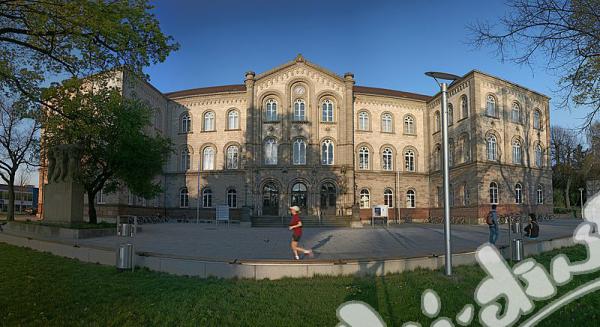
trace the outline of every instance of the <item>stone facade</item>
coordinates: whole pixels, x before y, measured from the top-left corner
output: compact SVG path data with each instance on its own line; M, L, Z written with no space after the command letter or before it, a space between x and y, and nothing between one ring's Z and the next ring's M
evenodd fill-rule
M369 220L373 205L388 204L390 217L408 221L425 221L432 217L441 217L441 138L438 120L441 94L430 96L377 88L356 86L353 74L337 75L298 56L295 60L258 75L253 72L246 73L244 84L202 88L163 94L147 83L131 80L126 73L122 75L124 94L145 99L156 110L155 124L148 132L167 134L174 146L174 152L160 179L165 191L158 199L142 200L125 191L103 195L99 205L99 216L114 216L118 214L155 214L194 217L199 203L202 218L214 218L215 205L230 204L234 217L239 217L241 208L245 208L254 216L284 216L290 204L300 205L307 216L348 217L354 215ZM505 80L474 70L449 86L448 98L454 112L450 127L452 216L474 222L488 211L491 201L498 203L500 212L549 212L552 207L552 191L549 152L549 98Z

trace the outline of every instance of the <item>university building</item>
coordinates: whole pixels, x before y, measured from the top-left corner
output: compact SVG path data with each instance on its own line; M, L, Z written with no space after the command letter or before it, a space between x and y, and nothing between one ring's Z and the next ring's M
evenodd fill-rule
M155 110L154 123L150 132L163 134L173 142L174 151L160 178L164 193L154 199L142 199L125 190L110 194L98 194L98 216L107 217L129 214L147 215L154 214L195 218L198 206L201 219L214 218L216 205L229 205L232 216L258 225L262 221L289 215L287 209L291 204L300 206L306 219L347 222L370 219L373 205L388 205L390 218L402 221L427 221L442 216L441 94L428 95L356 85L352 72L340 76L299 56L293 60L263 73L246 72L243 84L199 88L163 94L148 83L134 80L127 72L120 72L117 80L125 95L146 100ZM485 216L491 204L497 204L500 212L531 212L544 213L552 211L552 191L549 146L550 141L549 100L548 96L474 69L448 87L450 153L449 158L451 215L472 223ZM45 170L41 169L41 184L45 179Z

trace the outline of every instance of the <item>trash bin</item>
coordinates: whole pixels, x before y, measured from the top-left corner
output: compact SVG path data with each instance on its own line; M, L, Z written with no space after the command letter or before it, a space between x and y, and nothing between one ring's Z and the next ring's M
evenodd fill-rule
M134 224L124 223L123 224L119 224L117 227L117 234L118 236L129 237L133 237L134 229Z
M518 238L511 241L513 242L512 247L513 252L512 255L512 260L518 262L523 260L524 256L523 240Z
M522 233L522 223L519 221L515 221L512 225L512 231L514 234L521 235Z
M123 243L125 244L120 244L117 250L116 261L116 265L117 269L121 270L125 270L132 269L133 265L133 244L129 243Z

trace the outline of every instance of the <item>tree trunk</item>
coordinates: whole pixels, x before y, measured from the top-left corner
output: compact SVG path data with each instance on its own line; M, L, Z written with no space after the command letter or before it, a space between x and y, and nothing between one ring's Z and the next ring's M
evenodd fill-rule
M15 196L14 183L15 179L16 171L14 172L10 172L8 187L8 194L9 196L8 201L7 220L10 221L14 221L15 215Z
M571 179L570 176L567 180L566 186L565 189L565 204L566 208L570 208L571 207L570 202L570 191Z
M92 224L97 224L97 218L95 204L95 199L96 193L88 191L87 193L88 197L88 209L89 223Z

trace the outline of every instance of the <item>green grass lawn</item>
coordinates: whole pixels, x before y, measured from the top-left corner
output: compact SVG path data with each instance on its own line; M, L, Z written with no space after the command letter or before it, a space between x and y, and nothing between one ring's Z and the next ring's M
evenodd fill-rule
M425 289L431 288L438 292L442 301L441 316L454 317L465 304L474 303L473 292L484 274L478 267L459 267L454 270L455 277L446 279L441 272L423 270L380 277L327 277L308 279L287 279L276 281L230 280L186 278L142 270L134 272L117 272L115 268L85 263L0 243L0 325L17 326L79 325L84 326L275 326L335 326L337 322L335 313L338 306L348 300L366 301L380 313L389 326L399 326L408 321L419 321L426 327L433 321L420 314L420 296ZM539 326L598 326L600 315L600 294L594 293L562 308ZM586 276L576 277L568 284L560 288L559 295L599 276L598 272ZM580 246L561 250L573 260L585 259L585 248ZM557 251L538 256L537 260L547 265ZM544 304L538 302L536 308L541 308Z

